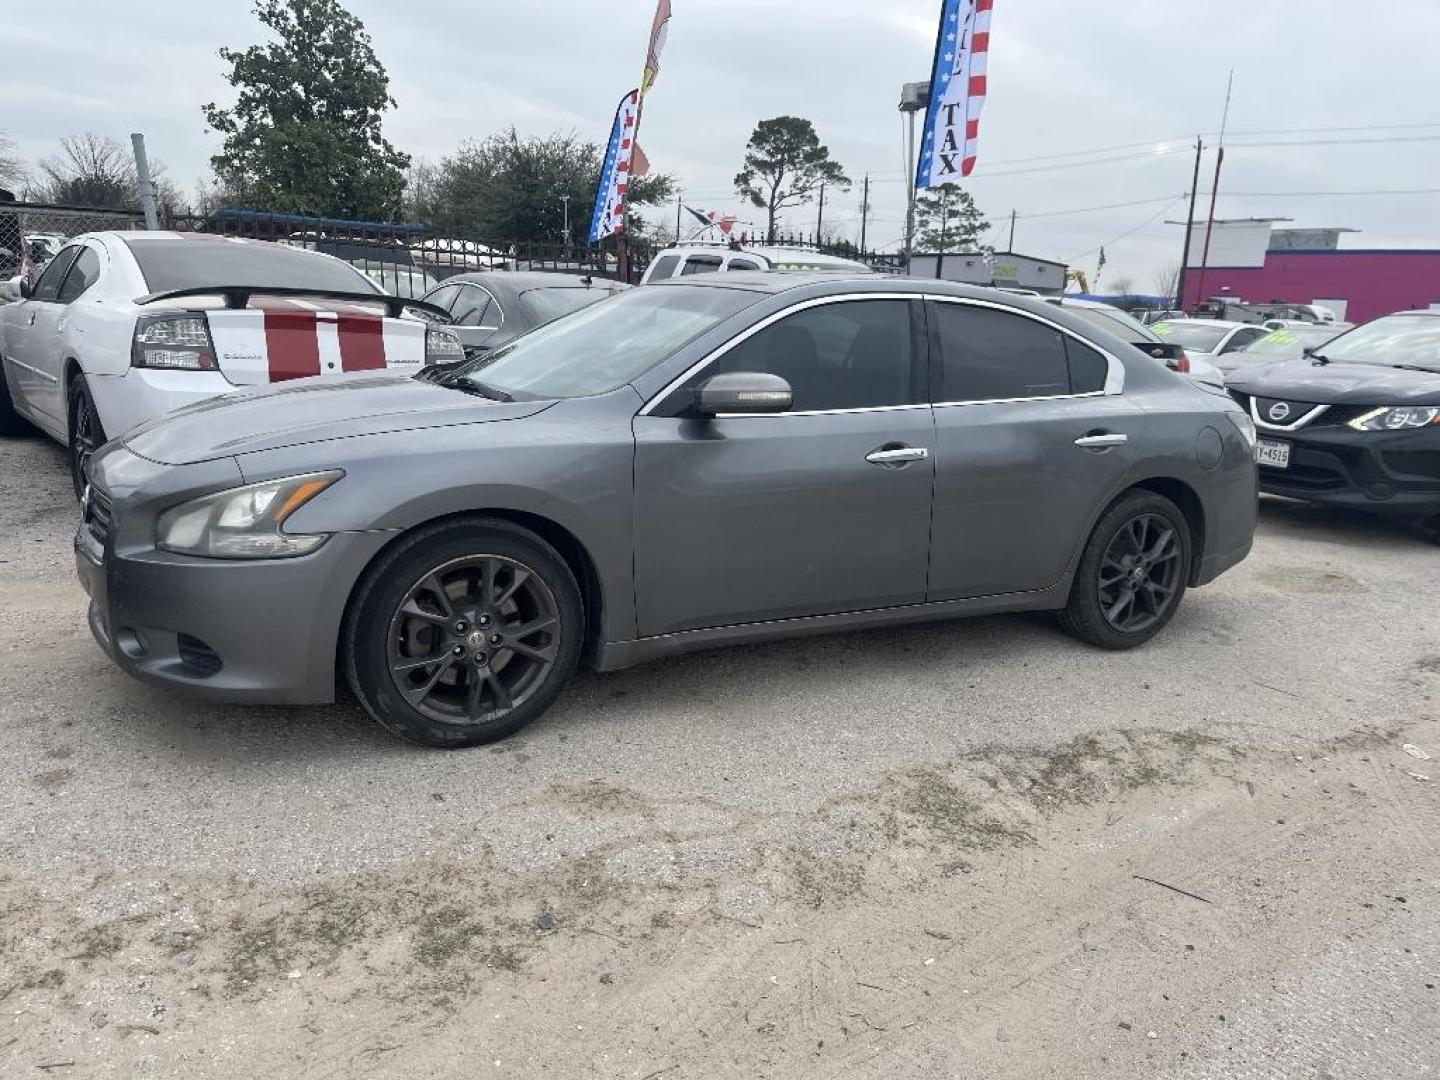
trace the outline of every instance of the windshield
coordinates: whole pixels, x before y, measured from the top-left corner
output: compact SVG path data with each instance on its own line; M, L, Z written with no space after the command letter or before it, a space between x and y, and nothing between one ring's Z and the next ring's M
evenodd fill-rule
M1401 314L1383 317L1347 332L1327 343L1319 351L1327 360L1338 363L1357 363L1419 368L1440 373L1440 316L1421 314Z
M622 290L603 286L554 286L529 290L521 294L524 301L530 307L539 323L547 322L581 309Z
M1240 353L1263 354L1266 359L1284 356L1300 356L1304 349L1315 347L1336 336L1337 331L1332 327L1316 327L1312 328L1283 328L1275 330L1246 346Z
M1138 322L1126 313L1118 309L1072 305L1062 305L1066 309L1111 332L1117 334L1128 341L1155 341L1155 336L1151 329Z
M1198 352L1214 352L1231 328L1210 325L1200 320L1179 321L1158 323L1152 328L1163 340L1177 344L1186 350Z
M457 368L449 381L473 384L478 391L497 390L519 398L568 398L600 394L618 388L658 364L684 344L764 296L744 290L685 286L653 286L633 289L545 325L488 354Z
M127 243L151 292L203 287L302 288L375 294L379 290L362 273L336 258L270 242L236 242L220 238L194 236L181 239L136 239Z

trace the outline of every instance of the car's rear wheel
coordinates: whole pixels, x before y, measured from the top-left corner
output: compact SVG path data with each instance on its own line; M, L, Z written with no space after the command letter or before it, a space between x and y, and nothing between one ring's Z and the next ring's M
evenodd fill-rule
M547 711L578 662L585 625L580 591L569 568L555 549L534 533L504 520L477 518L456 520L420 529L386 553L365 578L350 607L343 645L347 680L366 709L382 726L408 740L440 748L467 747L504 738Z
M99 414L91 396L84 376L76 376L70 387L69 436L69 449L70 467L76 498L81 498L88 482L87 469L91 457L107 440Z
M1101 516L1083 552L1066 608L1060 614L1061 625L1071 634L1091 644L1108 649L1130 649L1152 639L1172 618L1186 589L1191 562L1192 540L1187 520L1173 502L1154 492L1134 490L1121 497Z

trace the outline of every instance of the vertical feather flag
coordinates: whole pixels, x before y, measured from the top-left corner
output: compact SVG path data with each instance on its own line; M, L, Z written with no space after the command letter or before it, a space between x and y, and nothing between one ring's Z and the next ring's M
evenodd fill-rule
M956 181L970 174L976 161L980 114L987 94L987 65L993 0L943 0L920 160L916 175L917 188L929 188Z
M639 111L639 91L633 89L622 98L616 112L600 178L588 237L591 244L624 230L624 202L630 176L635 144L634 137Z
M671 0L658 0L657 9L652 25L645 66L640 89L640 96L647 94L659 73L659 59L667 37L668 23L671 17Z

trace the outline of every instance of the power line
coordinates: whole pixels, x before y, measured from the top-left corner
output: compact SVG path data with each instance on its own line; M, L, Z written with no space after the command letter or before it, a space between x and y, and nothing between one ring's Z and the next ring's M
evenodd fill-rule
M1428 189L1402 189L1380 190L1263 192L1222 192L1222 196L1227 197L1344 197L1371 196L1399 196L1440 194L1440 188Z
M1153 223L1176 204L1183 201L1188 196L1180 196L1173 199L1139 224L1111 239L1095 247L1070 258L1066 261L1071 264L1098 252L1104 247L1113 245Z

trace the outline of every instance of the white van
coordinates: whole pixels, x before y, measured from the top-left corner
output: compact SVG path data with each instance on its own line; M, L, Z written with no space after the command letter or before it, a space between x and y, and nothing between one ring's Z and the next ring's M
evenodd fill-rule
M807 250L763 245L740 247L719 244L707 245L671 246L657 253L642 278L641 285L669 278L704 273L747 270L758 271L832 270L837 271L869 273L871 268L858 261Z

